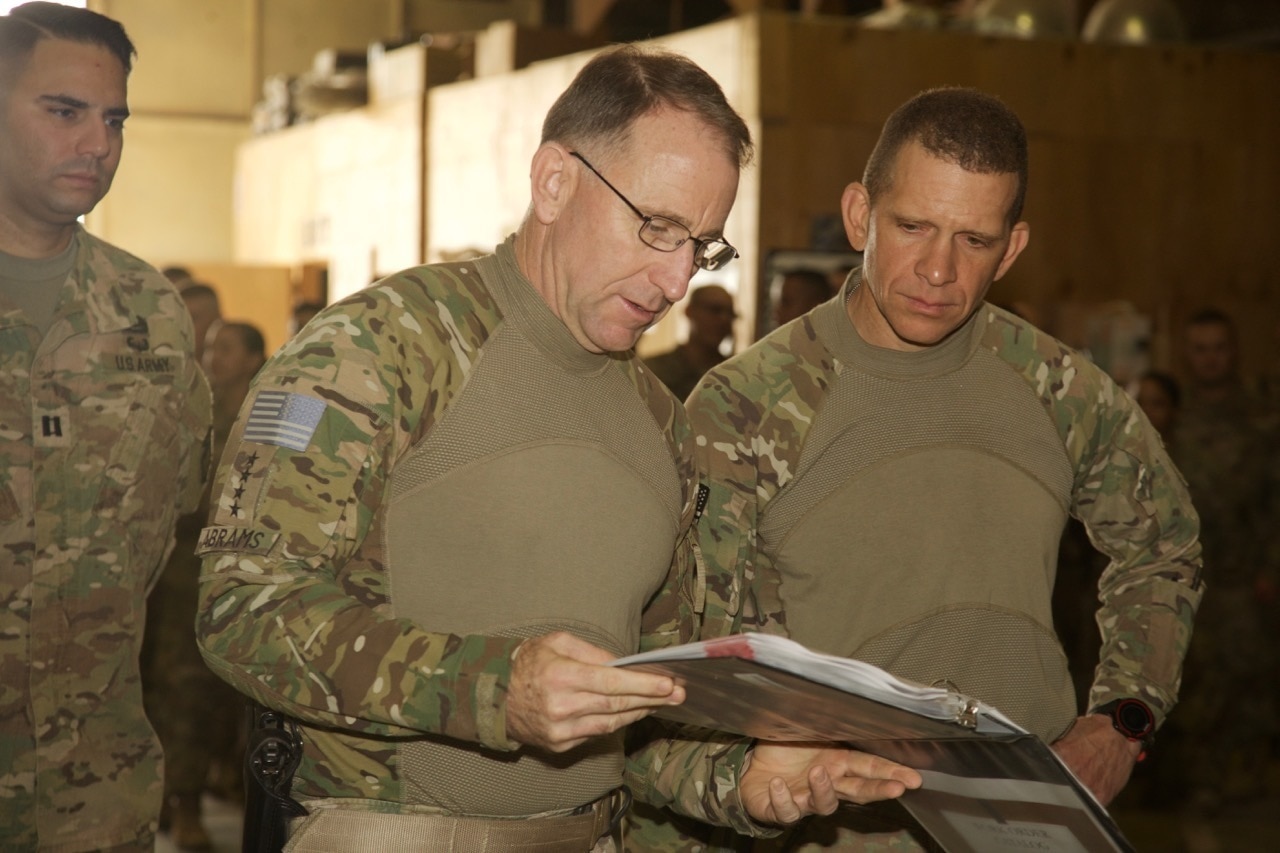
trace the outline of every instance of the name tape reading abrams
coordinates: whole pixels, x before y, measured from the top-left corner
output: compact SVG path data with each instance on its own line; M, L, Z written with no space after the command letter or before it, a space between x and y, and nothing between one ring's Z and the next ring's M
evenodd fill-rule
M221 526L203 528L195 553L199 556L211 553L239 553L259 555L267 555L281 535L277 532L253 529Z

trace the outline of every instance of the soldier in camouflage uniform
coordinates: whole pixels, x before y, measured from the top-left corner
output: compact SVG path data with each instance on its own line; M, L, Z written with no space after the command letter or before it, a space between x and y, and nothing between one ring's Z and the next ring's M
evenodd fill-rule
M200 561L195 552L209 509L209 489L205 489L197 511L178 519L175 548L148 599L146 630L142 653L143 696L147 714L159 736L165 753L165 808L161 814L161 831L168 829L171 841L182 850L208 849L211 841L202 823L201 799L215 761L224 758L240 777L240 762L236 759L245 712L244 698L208 669L197 646L193 626L196 618ZM208 376L213 393L212 456L219 459L253 378L265 361L265 343L261 332L252 324L219 321L209 347ZM199 334L199 318L193 315L193 321Z
M1267 551L1276 529L1270 515L1274 498L1269 464L1277 449L1266 431L1266 406L1245 387L1239 372L1236 327L1230 317L1214 308L1193 314L1183 333L1189 381L1170 441L1170 452L1186 479L1202 521L1202 540L1212 592L1196 618L1197 637L1186 659L1185 698L1169 731L1167 760L1163 753L1154 782L1164 802L1182 802L1203 815L1232 800L1246 800L1260 795L1272 739L1277 732L1275 675L1277 660L1276 607L1268 592L1275 566Z
M724 341L732 336L734 322L737 317L732 295L720 285L703 285L691 291L685 311L690 326L688 339L671 350L645 358L645 366L678 398L683 401L709 369L725 360L719 349Z
M1172 706L1201 588L1197 520L1185 487L1142 412L1103 372L1023 320L982 302L990 285L1007 271L1028 240L1028 225L1019 221L1026 178L1026 141L1020 120L997 100L974 90L942 89L918 95L890 117L861 182L844 190L843 210L848 236L866 262L848 278L841 297L780 328L709 374L688 401L689 412L712 489L698 539L711 571L741 576L743 596L706 605L727 615L706 625L786 634L815 649L862 659L916 682L946 684L994 705L1049 743L1104 804L1123 786L1143 747L1117 730L1104 707L1120 698L1139 700L1159 724ZM1100 582L1102 648L1086 714L1081 717L1049 612L1058 541L1068 516L1080 518L1111 561ZM818 819L755 849L918 850L930 843L897 802ZM751 840L681 838L638 820L630 849L697 849L698 843L751 848Z
M305 749L292 791L310 813L292 825L288 850L373 849L412 836L417 850L610 850L624 772L620 728L684 697L669 678L604 667L616 654L693 639L706 590L686 535L697 504L692 441L681 407L632 354L637 337L684 295L694 268L715 269L735 255L721 236L751 144L746 127L706 73L683 57L624 46L590 61L549 112L531 170L533 198L525 223L492 256L404 271L319 313L261 372L227 447L215 486L211 520L198 548L205 559L198 633L209 665L241 690L301 721ZM864 800L898 794L916 774L849 752L761 746L739 779L748 743L730 743L669 795L688 811L748 831L836 806L837 794ZM646 797L664 754L632 763L629 782ZM636 199L634 207L588 160Z
M142 709L138 664L146 595L172 546L175 518L194 509L202 487L210 413L210 392L193 358L192 325L174 288L149 265L83 231L76 221L106 194L119 161L132 45L115 20L56 4L30 3L0 18L0 399L0 796L0 832L5 850L151 850L161 798L161 749Z

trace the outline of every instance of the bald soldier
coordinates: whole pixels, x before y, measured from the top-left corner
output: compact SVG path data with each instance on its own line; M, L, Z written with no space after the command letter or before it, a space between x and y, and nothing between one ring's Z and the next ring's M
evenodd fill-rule
M291 826L290 850L366 849L379 839L413 838L416 850L611 850L626 802L621 729L685 695L669 678L606 666L618 655L695 638L707 587L721 583L698 569L686 534L698 505L692 441L680 403L644 370L631 351L638 337L683 297L695 269L716 270L737 255L722 233L752 144L745 125L708 74L679 55L620 46L590 61L550 110L530 169L532 200L520 229L490 256L405 270L323 311L261 371L223 458L210 526L203 534L201 641L209 664L238 688L301 722L304 750L292 792L307 812ZM861 802L901 794L919 775L851 751L733 742L673 781L660 750L631 764L625 780L634 794L752 834L835 808L840 798Z
M653 355L645 360L645 364L679 399L684 400L705 373L725 359L720 346L732 335L734 322L737 316L731 294L720 285L705 285L694 289L690 294L684 311L691 327L686 342L666 352Z

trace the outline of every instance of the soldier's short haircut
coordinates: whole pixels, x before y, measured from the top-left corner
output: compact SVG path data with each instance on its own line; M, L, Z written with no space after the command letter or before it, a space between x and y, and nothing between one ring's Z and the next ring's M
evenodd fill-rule
M724 294L733 297L723 286L714 284L701 285L691 290L688 297L690 306L701 305L708 302L714 294Z
M873 204L879 196L890 189L897 155L908 143L917 142L931 155L957 165L966 171L983 174L1016 174L1018 183L1015 197L1007 216L1010 226L1018 221L1022 213L1028 177L1028 154L1025 128L1016 114L996 97L971 88L945 87L923 91L902 105L890 115L867 163L862 181Z
M176 285L181 285L181 283L191 281L193 277L191 272L187 267L179 265L170 265L161 269L161 273L172 283Z
M1181 395L1180 386L1176 378L1166 372L1155 370L1151 370L1144 373L1141 377L1141 381L1151 381L1160 387L1170 402L1171 406L1175 409L1179 408L1181 401Z
M102 46L119 59L127 75L131 70L136 51L121 24L113 19L89 10L51 2L28 2L13 8L7 16L0 16L0 79L11 81L41 39L52 38Z
M211 285L201 282L191 281L180 286L179 291L182 298L186 301L203 298L212 301L215 307L220 307L220 301L216 290Z
M706 71L686 57L670 51L623 45L605 50L588 62L551 107L542 126L542 143L554 141L575 149L587 147L586 157L601 157L594 151L603 150L608 155L625 143L636 120L663 106L692 113L715 132L727 156L740 170L751 161L754 146L744 120L728 103L721 87Z
M266 360L266 348L264 336L257 326L246 322L227 322L222 325L221 330L230 330L236 333L248 353Z
M833 289L828 277L817 270L805 268L786 271L782 280L784 284L789 281L795 282L816 302L824 302L832 296Z
M1218 325L1226 327L1234 334L1235 330L1235 323L1231 316L1216 307L1205 307L1195 312L1187 321L1187 326L1208 325Z

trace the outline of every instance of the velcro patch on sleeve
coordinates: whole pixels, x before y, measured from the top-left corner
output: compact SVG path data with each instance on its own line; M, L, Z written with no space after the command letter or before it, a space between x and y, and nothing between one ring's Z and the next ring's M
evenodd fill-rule
M268 554L279 539L281 534L277 532L247 528L219 526L213 526L202 529L195 553L198 557L213 553L238 553L262 556Z
M221 493L217 496L212 520L215 525L244 526L252 523L257 501L260 494L276 448L264 445L244 442L230 460L231 470L225 473Z
M258 393L245 423L243 435L244 440L277 446L300 452L305 452L327 407L323 400L301 394L276 390L263 390Z

